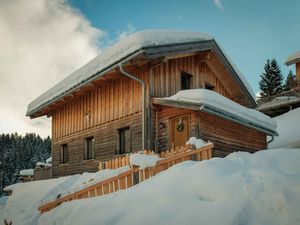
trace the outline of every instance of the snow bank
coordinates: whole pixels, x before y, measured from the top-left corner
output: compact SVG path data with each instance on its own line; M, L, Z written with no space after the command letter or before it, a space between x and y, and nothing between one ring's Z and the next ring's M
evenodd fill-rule
M276 123L273 119L266 115L254 109L247 108L213 91L205 89L192 89L188 90L184 90L180 91L174 95L169 97L162 98L166 100L177 101L188 103L193 103L203 105L226 114L232 115L249 124L255 125L257 127L261 127L271 131L276 132Z
M277 128L279 135L278 137L275 137L274 141L269 144L268 148L279 148L284 146L293 148L294 147L300 148L300 127L299 123L300 119L300 107L295 109L274 118L277 122L278 126Z
M35 181L23 183L16 184L6 187L6 189L11 189L14 193L7 199L6 206L2 213L2 219L0 216L0 222L2 223L5 217L9 221L13 221L12 225L34 225L38 224L38 222L40 215L38 211L38 208L40 204L41 199L51 190L61 183L65 181L69 177L61 177L63 178L45 180L41 181Z
M217 224L228 225L236 225L240 224L247 225L267 224L278 225L287 224L296 225L300 224L300 149L280 149L272 151L261 151L254 154L243 152L234 153L223 159L217 158L200 162L188 161L176 165L152 178L129 189L100 197L68 202L41 216L39 224L44 225L56 224L65 225L70 224L74 225L89 224L121 225L125 224L136 225L164 224L180 225L184 224L195 225Z
M195 147L196 149L206 146L208 143L202 140L203 139L198 139L195 137L191 137L186 143L187 145L191 145Z
M86 173L54 179L35 181L24 183L20 183L9 186L4 189L8 190L12 190L13 194L9 197L7 201L5 210L0 211L0 214L3 218L0 217L0 221L3 221L4 217L10 221L13 221L13 225L34 225L38 224L38 220L40 216L38 209L40 205L57 198L89 186L108 178L116 175L129 169L130 167L126 166L120 168L116 170L104 170L94 173Z
M34 174L34 169L24 169L26 170L22 170L18 173L22 176L33 176Z
M62 182L54 188L50 190L49 191L41 200L43 204L50 201L54 200L59 197L62 197L71 193L73 193L80 190L84 188L92 185L101 181L117 175L130 169L130 167L129 166L125 166L114 170L110 169L103 170L93 173L88 173L86 172L82 174L73 175L68 177L64 182Z
M149 155L145 154L135 153L130 155L130 165L140 166L141 169L143 169L147 167L152 167L156 165L157 161L158 161L162 158L160 158L156 155Z

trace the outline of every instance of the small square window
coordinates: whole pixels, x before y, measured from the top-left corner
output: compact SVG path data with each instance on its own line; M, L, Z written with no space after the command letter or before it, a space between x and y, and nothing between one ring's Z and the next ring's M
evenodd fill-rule
M119 154L123 154L130 153L131 151L131 142L130 131L129 127L125 127L118 130L119 134L119 148L116 153L117 155Z
M85 145L84 154L84 158L85 160L94 159L94 137L89 137L85 139Z
M63 164L68 162L69 161L68 154L68 146L67 144L63 144L62 146L61 144L60 155L60 164Z
M191 81L192 75L188 74L189 73L182 72L181 75L181 90L183 90L190 89L191 87Z

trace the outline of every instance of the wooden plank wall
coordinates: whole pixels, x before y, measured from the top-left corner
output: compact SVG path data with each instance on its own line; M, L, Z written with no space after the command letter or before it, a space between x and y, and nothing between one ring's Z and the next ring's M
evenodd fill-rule
M141 113L139 112L105 124L88 129L53 142L53 151L52 155L53 159L53 175L54 177L80 173L83 172L93 172L97 171L98 165L98 161L102 161L110 159L115 156L115 150L119 148L118 141L119 136L118 133L118 129L124 127L129 127L131 135L131 143L130 143L132 151L135 152L142 150L141 129ZM95 160L83 160L83 152L85 144L85 138L89 137L93 135L95 142ZM59 164L59 154L62 144L68 144L69 156L69 162L65 164Z
M171 59L164 63L158 65L152 69L152 75L149 82L153 84L151 92L151 97L163 97L170 96L176 93L181 90L181 72L185 72L192 75L191 84L191 88L203 88L205 85L205 81L215 86L214 92L215 91L228 98L231 98L229 91L220 80L212 70L203 62L199 64L199 57L195 56L190 56L181 58Z
M103 82L103 85L97 88L89 93L74 100L57 109L52 115L52 120L53 138L54 140L69 136L70 135L85 130L110 122L141 111L141 87L136 81L120 75L119 79ZM138 77L147 81L147 71L145 66L132 72L134 74Z
M190 116L190 136L198 136L199 128L198 130L197 120L198 122L197 114L195 111L176 108L166 107L160 107L158 113L158 117L159 123L158 122L158 127L156 130L156 125L154 125L154 133L153 137L155 137L156 133L157 132L158 132L158 136L157 134L158 140L155 141L157 141L158 147L159 152L171 149L171 143L169 143L169 135L170 119L181 116L188 115ZM164 124L164 128L160 129L159 125L160 122ZM152 113L155 115L156 111Z
M266 134L248 127L240 125L240 124L233 122L202 112L199 113L200 122L199 123L200 133L200 137L205 140L209 140L215 145L213 151L213 157L224 157L232 152L237 151L247 151L252 153L262 149L266 149Z

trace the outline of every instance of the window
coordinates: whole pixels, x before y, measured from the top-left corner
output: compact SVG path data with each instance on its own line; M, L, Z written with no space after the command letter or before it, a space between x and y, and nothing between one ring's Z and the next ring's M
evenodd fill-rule
M125 127L118 130L119 134L119 148L116 153L117 154L123 154L130 153L131 151L131 144L130 131L129 127Z
M60 164L63 164L68 162L69 161L68 156L68 146L67 144L63 144L62 146L61 144L60 157Z
M85 160L94 159L94 137L89 137L85 139L85 145L84 154L84 158Z
M189 73L182 72L181 75L181 90L183 90L190 89L191 87L191 81L192 75L188 74Z
M212 90L214 90L215 87L211 84L206 82L205 85L205 89Z

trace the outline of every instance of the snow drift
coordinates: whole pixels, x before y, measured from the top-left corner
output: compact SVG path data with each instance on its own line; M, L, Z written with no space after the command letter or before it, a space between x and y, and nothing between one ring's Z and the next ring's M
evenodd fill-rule
M58 225L104 224L108 225L127 224L131 225L138 224L202 224L243 225L266 224L300 224L300 149L279 149L271 151L262 151L252 154L242 152L234 153L223 159L219 158L199 162L189 161L179 164L131 188L111 194L87 199L78 200L66 203L41 216L34 210L45 194L55 187L54 183L63 182L65 178L55 179L44 181L31 182L14 186L14 194L8 199L4 216L12 220L14 225L22 224L41 225L60 224ZM33 218L30 224L28 218Z
M300 108L295 109L274 118L278 125L277 129L279 134L279 136L274 138L276 139L268 145L269 148L278 148L285 147L296 148L300 148L300 125L299 127L298 123L300 120Z

